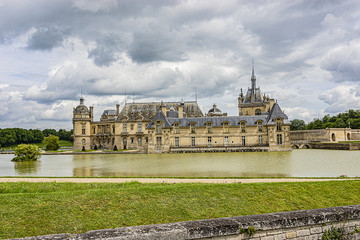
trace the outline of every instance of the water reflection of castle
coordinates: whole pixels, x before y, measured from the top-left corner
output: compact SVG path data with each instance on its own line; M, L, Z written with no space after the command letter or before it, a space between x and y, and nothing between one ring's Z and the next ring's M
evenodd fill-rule
M245 95L241 92L238 98L238 116L229 116L214 105L205 116L196 101L180 102L159 102L137 103L126 103L121 111L118 103L115 110L104 110L99 122L93 120L93 107L88 108L84 104L84 99L80 97L80 104L73 111L74 144L73 149L89 149L100 148L113 149L116 145L118 149L124 148L141 149L149 153L164 152L188 152L261 151L282 151L291 149L290 138L290 122L276 101L264 95L256 85L256 79L253 66L251 80L251 86Z

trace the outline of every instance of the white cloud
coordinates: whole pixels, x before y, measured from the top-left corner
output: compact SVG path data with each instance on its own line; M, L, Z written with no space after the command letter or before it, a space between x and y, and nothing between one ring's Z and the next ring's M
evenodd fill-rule
M0 8L0 103L3 107L0 111L1 122L5 127L20 124L24 126L66 126L71 129L71 106L77 105L81 87L89 105L94 105L99 117L104 108L114 108L115 104L124 100L125 90L130 96L134 93L136 101L193 99L197 88L199 103L205 112L215 103L226 113L237 115L237 97L241 88L246 89L250 84L251 58L255 58L256 75L262 91L277 99L290 118L302 118L308 121L322 113L334 113L352 108L358 108L360 65L360 7L357 1L328 2L280 1L265 1L261 3L245 1L180 1L144 0L114 1L71 0L55 1L33 0L20 3L2 0Z

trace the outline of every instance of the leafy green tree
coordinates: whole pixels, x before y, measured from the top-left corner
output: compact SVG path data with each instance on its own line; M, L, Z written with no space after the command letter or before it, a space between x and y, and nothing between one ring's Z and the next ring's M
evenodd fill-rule
M44 142L46 145L46 150L50 150L55 151L59 149L60 147L59 142L59 138L58 136L50 135L49 136L44 138Z
M345 128L346 127L346 123L345 122L342 118L339 118L335 121L334 126L335 124L335 128Z
M40 143L44 140L44 136L42 132L43 131L41 131L37 129L33 129L35 130L30 129L29 132L31 133L32 137L32 142L36 143Z
M305 122L303 121L305 120L295 119L293 120L291 120L290 130L305 130L306 126Z
M16 135L14 130L9 128L4 129L0 130L0 144L5 147L8 146L10 146L16 144Z
M44 136L44 137L48 137L49 135L58 136L58 134L56 130L54 129L44 129L42 132Z
M14 153L16 157L11 160L14 161L34 161L38 160L41 156L41 153L39 147L35 145L27 144L20 144L15 148L15 152Z

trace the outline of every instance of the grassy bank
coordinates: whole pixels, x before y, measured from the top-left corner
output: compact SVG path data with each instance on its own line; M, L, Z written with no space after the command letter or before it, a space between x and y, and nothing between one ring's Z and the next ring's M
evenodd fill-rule
M59 140L59 143L60 147L68 147L68 146L72 147L73 143L73 142L65 140ZM46 146L47 145L43 142L41 143L32 143L32 144L36 145L40 148L45 148ZM13 145L11 146L1 148L4 150L12 150L16 148L18 146L16 145Z
M96 229L111 228L136 225L151 224L233 216L318 208L358 204L360 203L360 181L350 181L295 183L228 184L142 184L138 183L114 184L34 183L0 183L0 238L10 238L68 232L73 233L83 232Z

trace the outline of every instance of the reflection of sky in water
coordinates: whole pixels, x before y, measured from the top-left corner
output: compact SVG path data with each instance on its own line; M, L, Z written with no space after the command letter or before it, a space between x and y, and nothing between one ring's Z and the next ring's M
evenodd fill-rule
M75 155L44 155L37 164L29 165L18 165L10 161L13 155L0 155L0 176L120 176L141 176L206 177L276 177L293 176L304 177L334 177L342 175L353 176L360 176L360 151L313 150L295 150L291 152L217 153L177 154L105 154L97 155L93 154Z

